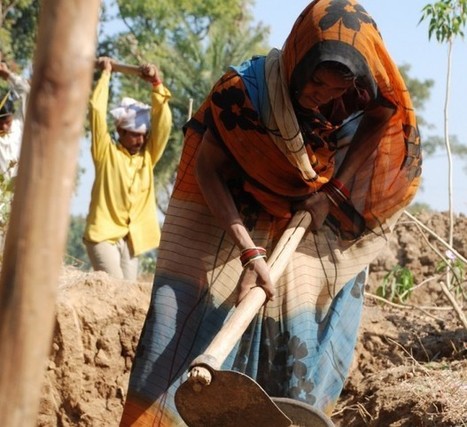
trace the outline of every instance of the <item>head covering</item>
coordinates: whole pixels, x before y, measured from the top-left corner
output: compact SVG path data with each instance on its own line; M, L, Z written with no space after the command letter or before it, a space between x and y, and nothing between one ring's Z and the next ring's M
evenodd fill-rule
M408 204L415 194L420 182L421 166L421 154L420 141L415 114L408 90L396 65L390 56L375 22L362 6L356 0L315 0L306 7L296 21L281 51L272 52L266 61L266 74L268 78L268 88L271 104L271 118L265 118L269 129L280 129L284 143L275 138L278 145L286 153L289 160L301 170L303 177L314 176L314 165L311 169L302 159L306 156L296 119L288 119L295 114L287 98L303 88L319 64L326 61L336 61L348 67L371 98L381 104L393 107L395 111L375 153L368 159L351 184L353 202L361 209L368 223L379 224ZM323 163L309 148L307 153L312 165ZM328 175L318 173L315 179L319 182L327 182ZM318 156L325 155L322 149Z
M420 141L415 115L408 91L397 67L390 56L375 23L362 6L355 0L314 0L298 17L281 51L275 48L263 59L254 59L221 79L203 108L201 120L214 130L238 163L247 178L243 187L274 215L285 216L290 212L290 198L302 198L323 188L336 173L349 146L348 141L337 140L335 136L348 119L353 119L373 103L394 110L385 131L371 155L362 154L361 166L349 181L345 183L350 192L349 201L363 217L369 230L383 229L385 221L401 211L413 198L419 186L422 163ZM320 64L329 60L345 64L356 75L356 83L348 91L312 116L299 116L293 103L294 87L299 90ZM271 142L280 150L281 155L269 146ZM261 119L259 125L255 120L255 112ZM237 83L238 78L242 79L242 84ZM336 110L343 112L334 116Z
M143 133L149 132L150 124L150 111L151 107L148 105L140 102L128 97L124 97L119 106L111 110L110 112L114 119L116 127L134 132Z
M360 80L365 82L368 90L375 98L378 91L382 92L383 96L389 98L394 98L394 90L406 93L405 85L397 69L385 48L381 35L375 22L362 6L354 0L315 0L306 7L297 19L283 47L283 58L287 83L299 90L306 81L304 79L309 78L319 64L325 61L337 61L347 66ZM405 94L405 101L411 102Z
M11 115L15 113L15 107L10 90L3 95L4 96L0 95L0 118L3 118L7 116Z

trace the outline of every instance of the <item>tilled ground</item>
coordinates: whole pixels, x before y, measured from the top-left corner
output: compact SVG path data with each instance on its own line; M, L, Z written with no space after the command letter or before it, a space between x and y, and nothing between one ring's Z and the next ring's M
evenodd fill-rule
M437 271L446 248L432 235L421 234L420 228L403 216L387 248L372 265L361 332L351 373L333 419L337 427L375 426L382 427L467 426L467 335L439 284L445 274ZM118 426L131 365L139 335L148 305L151 286L150 282L132 283L115 281L103 273L84 273L71 269L65 269L61 278L58 300L56 328L44 386L38 426L83 427L111 427ZM417 287L404 307L384 304L373 296L385 277L396 265L405 266L412 272ZM456 218L454 246L460 254L467 255L467 219L462 216ZM446 240L447 216L425 214L418 218L436 234ZM465 303L466 285L463 281L455 296L461 305Z

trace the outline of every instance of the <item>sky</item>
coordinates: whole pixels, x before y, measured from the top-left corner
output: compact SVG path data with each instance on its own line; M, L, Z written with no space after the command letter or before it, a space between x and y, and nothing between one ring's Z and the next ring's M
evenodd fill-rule
M423 6L435 0L359 0L361 4L373 18L377 24L385 42L387 48L397 65L410 65L409 77L421 80L432 79L434 83L430 98L420 113L426 121L434 126L427 134L444 136L444 112L448 57L448 45L439 43L434 39L428 40L428 24L425 20L419 24ZM456 135L461 142L467 143L467 110L463 102L467 97L467 43L460 39L454 42L451 66L451 89L448 106L448 118L449 134ZM308 0L257 0L254 9L255 20L271 27L269 43L272 47L280 48L285 40L296 18L309 2ZM414 201L426 203L436 210L446 211L449 205L448 190L448 160L444 151L431 158L424 158L422 177L422 186ZM86 173L81 179L81 184L72 200L71 211L73 215L87 215L93 178L93 169L89 153L89 142L83 139L81 146L80 165L86 169ZM467 214L467 175L463 169L467 166L467 159L454 158L453 167L453 196L455 212Z

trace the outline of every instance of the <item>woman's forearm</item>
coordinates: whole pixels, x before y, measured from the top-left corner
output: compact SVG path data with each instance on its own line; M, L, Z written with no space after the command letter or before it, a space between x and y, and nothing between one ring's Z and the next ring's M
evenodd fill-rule
M234 242L240 250L251 248L256 246L244 225L227 184L226 175L230 169L231 161L209 131L207 131L199 148L196 160L195 173L202 193L209 208L221 227L230 235ZM260 286L265 290L268 301L274 298L274 287L269 274L269 268L266 263L264 257L260 256L250 260L245 266L238 284L237 304L248 293L253 286Z
M220 226L227 231L236 244L240 249L255 246L241 218L225 179L225 171L228 167L230 160L221 148L216 143L211 133L207 131L204 137L198 152L196 162L196 177L202 193L207 204L215 218L218 220Z

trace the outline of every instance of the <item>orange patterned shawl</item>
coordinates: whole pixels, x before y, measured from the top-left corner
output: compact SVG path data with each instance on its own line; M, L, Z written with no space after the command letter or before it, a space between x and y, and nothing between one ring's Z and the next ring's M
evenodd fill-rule
M290 203L317 191L332 177L345 149L332 142L332 133L340 128L344 119L364 107L365 103L352 105L351 99L362 93L374 101L394 106L396 111L375 153L369 158L349 185L352 203L365 219L367 230L374 230L407 205L413 197L419 185L421 169L421 151L415 116L410 98L399 71L387 52L376 24L360 5L352 0L316 0L301 13L281 51L273 49L264 62L264 69L253 60L248 66L250 70L227 73L214 88L209 98L195 116L195 120L211 128L235 160L245 181L244 189L251 194L272 214L279 217L289 217ZM343 62L358 76L357 81L360 89L355 93L346 94L324 109L340 113L319 118L317 131L322 138L320 144L304 144L299 121L292 106L293 91L300 89L319 63L328 60ZM267 86L261 94L261 80L265 80ZM251 68L260 68L251 73Z

